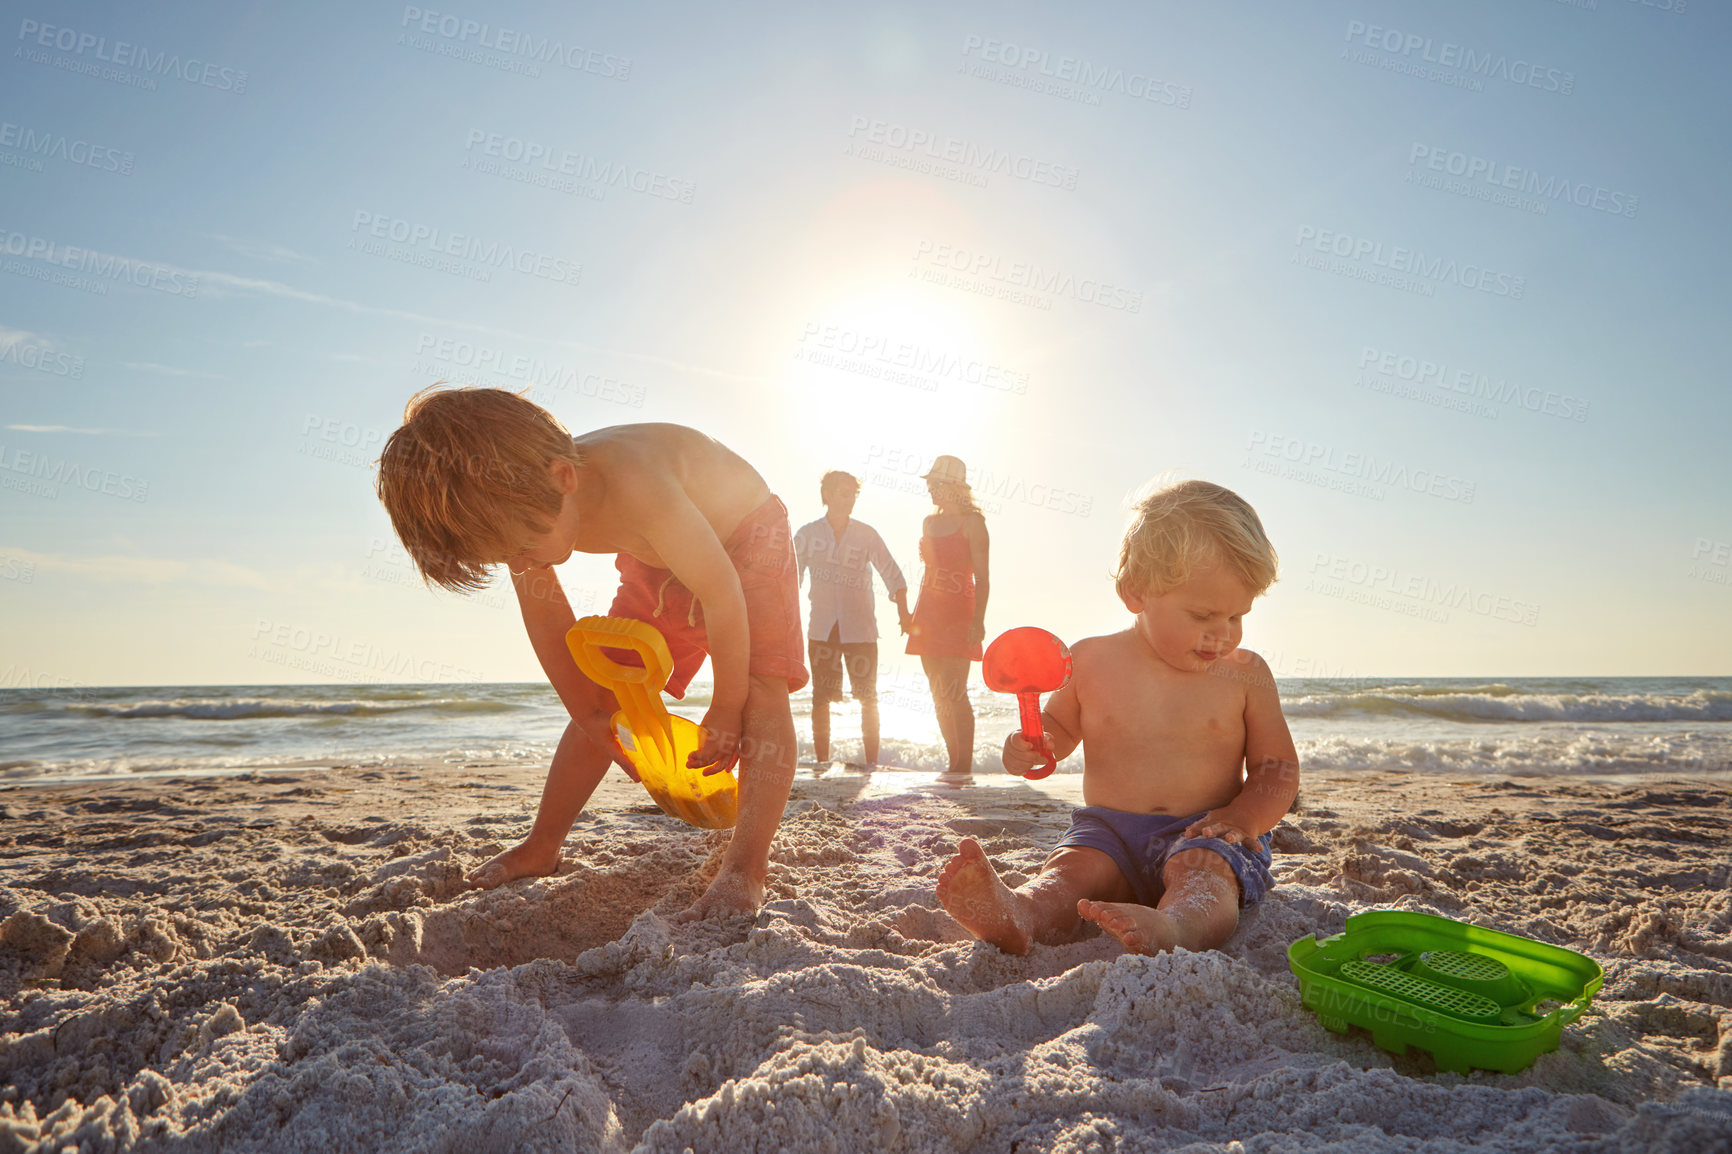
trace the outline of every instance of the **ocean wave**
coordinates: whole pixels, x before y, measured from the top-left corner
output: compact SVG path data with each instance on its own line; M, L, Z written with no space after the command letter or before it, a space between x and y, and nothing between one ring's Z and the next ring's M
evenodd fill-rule
M233 720L329 716L363 718L417 712L450 715L497 713L524 709L523 705L493 700L444 698L396 703L355 700L322 701L260 698L229 698L225 699L182 699L100 703L75 703L65 706L66 711L92 717L123 719L150 719Z
M1732 774L1732 739L1691 735L1656 735L1646 738L1578 733L1516 740L1454 739L1414 741L1391 738L1359 739L1332 737L1297 742L1303 773L1384 771L1453 774L1476 776L1574 774L1596 775L1625 774L1702 776Z
M1534 693L1487 685L1466 692L1421 686L1398 686L1338 695L1304 694L1282 701L1283 712L1290 718L1422 718L1470 723L1517 722L1732 722L1732 691L1698 689L1685 694Z

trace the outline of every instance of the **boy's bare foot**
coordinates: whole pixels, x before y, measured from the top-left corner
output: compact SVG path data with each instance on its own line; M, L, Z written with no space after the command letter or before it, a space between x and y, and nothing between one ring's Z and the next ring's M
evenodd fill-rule
M1127 951L1149 955L1172 949L1179 944L1178 927L1169 915L1155 908L1133 903L1099 902L1084 898L1079 900L1077 910L1080 917L1095 923L1118 940Z
M739 873L724 871L716 876L704 893L688 908L674 916L673 922L682 923L712 918L719 919L742 914L755 915L762 903L764 885L761 880L754 882Z
M957 853L942 869L936 884L937 896L950 916L977 938L1013 955L1026 955L1032 943L1028 913L1019 899L999 878L977 841L966 837L961 842Z
M557 871L563 859L557 846L550 852L525 842L497 856L468 874L465 879L473 888L492 889L521 877L550 875Z

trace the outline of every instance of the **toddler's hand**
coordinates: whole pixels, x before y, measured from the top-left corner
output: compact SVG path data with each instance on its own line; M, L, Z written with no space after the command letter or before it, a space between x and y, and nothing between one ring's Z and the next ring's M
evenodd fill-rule
M1191 824L1185 831L1186 838L1214 838L1249 849L1255 849L1258 836L1250 833L1232 822L1224 819L1211 812Z
M1020 731L1015 731L1007 738L1004 745L1002 759L1007 771L1018 776L1026 776L1029 771L1037 767L1043 767L1052 754L1050 736L1043 733L1041 744L1038 748L1024 737Z

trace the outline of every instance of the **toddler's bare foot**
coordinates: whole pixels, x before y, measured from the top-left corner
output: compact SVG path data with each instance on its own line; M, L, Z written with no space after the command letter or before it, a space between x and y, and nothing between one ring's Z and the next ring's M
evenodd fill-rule
M960 844L958 852L942 869L936 884L937 896L950 916L976 937L1014 955L1026 955L1032 943L1028 914L1019 898L999 878L977 841L966 837Z
M497 856L468 874L465 879L473 888L492 889L521 877L551 875L557 870L562 860L558 845L549 851L525 842Z
M1079 916L1095 923L1118 940L1127 951L1142 954L1153 954L1172 949L1179 944L1178 926L1170 916L1155 908L1133 903L1099 902L1080 898L1077 909Z
M715 877L702 896L687 909L674 916L673 922L680 923L712 918L719 919L741 914L755 915L762 902L764 887L763 880L752 880L739 873L723 871Z

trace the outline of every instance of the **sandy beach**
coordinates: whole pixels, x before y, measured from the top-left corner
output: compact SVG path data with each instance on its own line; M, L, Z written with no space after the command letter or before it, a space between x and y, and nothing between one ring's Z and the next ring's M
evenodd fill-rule
M755 921L674 926L666 918L701 890L723 838L663 817L637 786L614 774L573 829L559 874L479 893L461 875L527 829L541 776L526 766L382 765L0 791L0 1150L839 1150L1732 1150L1732 914L1727 855L1732 786L1711 780L1454 779L1383 773L1311 777L1276 839L1276 889L1222 951L1135 958L1099 934L1014 959L967 939L938 907L932 880L961 835L976 836L1013 883L1036 869L1078 798L1077 776L936 792L925 775L801 774L775 846L767 903ZM1518 1075L1439 1073L1428 1054L1386 1054L1363 1031L1332 1035L1301 1004L1285 948L1371 907L1429 911L1580 950L1605 967L1605 988L1552 1052Z

